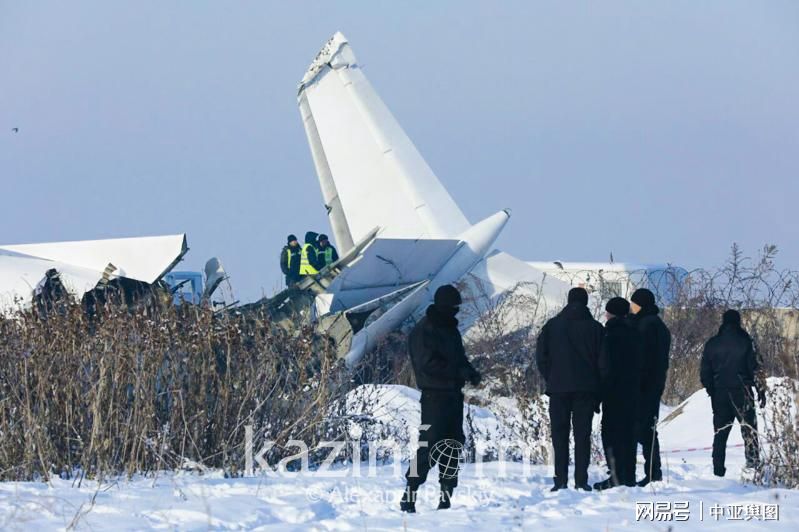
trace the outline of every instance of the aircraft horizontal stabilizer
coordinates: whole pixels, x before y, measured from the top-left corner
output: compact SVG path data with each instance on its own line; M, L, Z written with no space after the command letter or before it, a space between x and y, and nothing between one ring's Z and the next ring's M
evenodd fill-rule
M424 240L377 238L363 251L361 255L339 274L328 288L327 292L335 294L328 310L335 312L348 309L408 285L431 278L453 254L460 242L456 239L446 239Z

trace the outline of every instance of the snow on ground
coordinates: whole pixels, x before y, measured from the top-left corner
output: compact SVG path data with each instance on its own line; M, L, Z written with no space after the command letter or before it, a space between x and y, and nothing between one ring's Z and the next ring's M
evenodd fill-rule
M431 530L444 527L449 530L525 530L535 528L581 530L641 530L698 529L708 526L743 529L757 527L768 530L799 530L799 491L746 486L740 482L743 459L739 429L733 429L728 452L728 476L722 480L713 476L709 450L688 450L709 446L712 440L711 415L707 397L700 391L666 416L660 429L664 462L664 481L645 488L617 488L601 493L565 491L550 494L551 466L491 462L465 465L451 511L436 511L438 482L432 476L421 493L417 515L404 515L398 509L406 464L386 464L371 470L363 464L359 476L349 467L334 470L331 479L312 472L225 479L219 474L162 474L155 478L136 478L99 485L85 480L79 488L69 481L54 478L51 483L15 482L0 483L0 530L58 530L72 527L79 530L140 530L150 528L173 530L241 529L270 530ZM376 398L376 402L353 396L347 404L348 415L362 414L373 423L355 424L384 435L399 427L407 430L418 423L418 392L405 387L367 387L359 393ZM467 406L479 431L492 437L507 437L504 428L517 416L505 400L482 407ZM687 522L651 521L656 509L662 516L688 516ZM597 464L590 468L590 482L604 479L604 468ZM766 519L777 505L779 520ZM369 403L368 412L359 406Z
M51 486L43 483L0 483L0 527L5 530L60 530L72 524L79 530L140 530L148 528L183 530L229 529L275 530L427 530L444 527L450 530L524 530L536 528L582 530L667 530L669 525L699 529L707 525L744 528L759 526L765 529L799 530L799 491L743 487L736 479L743 453L733 449L729 479L713 478L707 454L691 456L685 463L671 464L666 481L646 488L618 488L601 493L587 493L570 490L550 494L551 472L547 466L533 466L527 475L520 464L508 464L503 474L497 463L484 464L481 476L472 464L466 466L451 511L435 511L437 482L432 480L420 494L417 515L404 515L397 510L403 482L390 465L378 467L376 478L321 478L293 473L284 478L225 479L211 476L175 475L149 479L137 479L99 486L86 482L78 489L68 481L54 480ZM687 503L689 521L676 523L636 520L636 503ZM713 504L756 508L760 514L766 512L764 505L779 504L779 521L734 521L723 515L717 522L710 514ZM602 469L594 466L591 471L592 481L602 478Z

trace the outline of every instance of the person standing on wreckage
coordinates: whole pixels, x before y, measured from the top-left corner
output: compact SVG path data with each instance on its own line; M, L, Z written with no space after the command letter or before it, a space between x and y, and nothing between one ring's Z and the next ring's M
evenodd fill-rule
M281 251L280 260L280 264L281 270L285 277L286 286L289 287L296 283L300 280L301 250L296 235L290 234L287 238L287 243Z
M418 489L425 481L430 469L430 451L439 441L454 440L463 445L465 438L463 430L463 410L464 396L461 390L467 381L476 387L481 381L481 375L467 359L456 316L462 301L459 291L451 285L443 285L435 292L434 303L427 308L426 314L413 329L410 334L408 347L417 386L421 391L421 424L430 426L425 430L420 429L418 450L406 474L407 483L400 505L402 512L414 513ZM450 508L452 493L458 483L457 470L454 475L439 465L439 479L441 491L438 509Z

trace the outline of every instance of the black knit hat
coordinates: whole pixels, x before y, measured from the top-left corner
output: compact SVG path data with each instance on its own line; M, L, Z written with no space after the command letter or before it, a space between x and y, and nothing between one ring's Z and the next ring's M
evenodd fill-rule
M297 240L297 237L293 234L289 234L287 238L287 243L290 243Z
M329 240L328 236L325 234L320 234L318 237L318 241L320 242Z
M731 324L737 326L741 326L741 316L739 312L735 310L731 309L724 312L722 319L722 324Z
M587 306L588 302L588 293L584 288L580 287L574 287L568 293L567 303L573 303L577 302Z
M458 290L453 285L442 285L435 291L434 300L435 305L449 307L457 307L462 303L462 299Z
M630 308L630 304L626 299L619 297L615 297L610 299L606 305L605 310L609 313L615 316L621 317L626 316L629 312Z
M648 307L655 306L656 303L654 293L648 289L644 288L640 288L635 291L630 299L634 303L641 307Z

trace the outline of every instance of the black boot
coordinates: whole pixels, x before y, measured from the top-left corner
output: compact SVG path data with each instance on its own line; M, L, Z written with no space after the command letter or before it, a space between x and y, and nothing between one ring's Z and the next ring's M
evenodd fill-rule
M723 465L719 467L714 467L714 475L720 477L724 477L726 473L726 469Z
M417 496L417 490L411 488L411 486L407 486L403 494L400 504L400 511L408 513L416 513L415 504Z
M614 482L612 477L610 477L605 480L600 482L596 482L593 486L593 490L602 491L619 485L615 482Z
M662 473L657 474L653 474L653 476L646 475L642 480L638 481L636 485L640 487L645 487L651 482L662 481Z
M568 487L566 483L561 483L557 481L556 480L554 485L550 490L550 492L556 492L562 489L567 489Z
M593 491L591 487L588 483L584 483L586 484L575 485L575 489L584 491L589 492Z
M449 509L451 506L451 500L453 489L450 487L441 487L440 498L439 504L437 508L438 510Z

